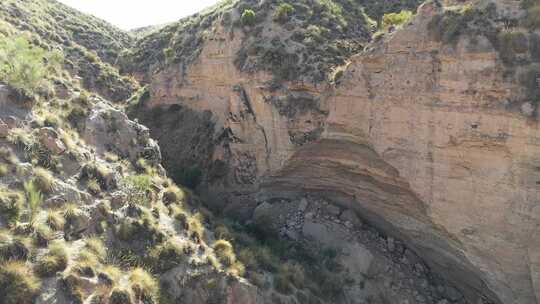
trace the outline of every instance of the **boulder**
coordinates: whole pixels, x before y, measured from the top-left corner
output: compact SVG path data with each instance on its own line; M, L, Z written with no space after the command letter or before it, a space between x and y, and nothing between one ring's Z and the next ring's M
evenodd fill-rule
M41 144L48 150L55 155L60 155L66 151L66 147L63 142L59 139L59 135L54 129L49 127L45 127L40 129L38 133L39 139Z

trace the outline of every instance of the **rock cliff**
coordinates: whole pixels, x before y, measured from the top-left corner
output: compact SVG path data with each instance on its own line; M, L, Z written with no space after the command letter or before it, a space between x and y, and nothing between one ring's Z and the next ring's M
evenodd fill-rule
M208 32L197 58L188 66L171 64L151 75L148 98L143 109L161 109L152 117L136 113L160 141L161 149L166 150L193 134L183 135L173 142L167 140L168 131L174 134L174 127L155 125L176 109L205 113L203 135L213 130L204 143L206 156L190 155L189 161L207 172L220 172L206 175L200 189L221 195L213 202L236 216L249 219L250 213L237 210L275 209L287 215L287 208L271 202L282 200L297 205L306 194L321 197L342 209L354 213L390 238L398 239L424 260L433 272L455 285L471 304L482 300L497 303L537 303L540 299L540 254L538 192L538 126L535 96L529 94L520 76L526 67L515 63L533 56L534 32L515 25L526 14L517 0L447 3L445 8L434 2L424 4L413 19L402 27L375 39L362 53L351 57L336 84L282 80L276 87L274 75L265 71L243 72L234 64L245 34L242 30L231 30L218 20ZM527 49L517 52L516 62L508 62L500 29L509 24L518 32L526 32ZM436 33L437 21L447 22L448 14L461 21L463 31ZM490 27L478 25L475 13L492 12L482 16L496 32L481 31ZM170 162L186 163L185 156L171 156ZM446 23L444 29L450 29L453 24Z

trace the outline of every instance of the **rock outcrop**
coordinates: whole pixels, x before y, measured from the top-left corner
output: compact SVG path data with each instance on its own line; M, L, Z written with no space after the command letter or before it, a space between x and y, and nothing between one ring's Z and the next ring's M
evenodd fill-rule
M272 75L262 72L251 74L239 72L234 64L234 57L241 44L243 34L238 30L232 35L216 22L196 61L184 70L172 65L153 76L150 86L151 96L146 105L150 107L169 107L177 104L198 112L211 111L215 135L209 139L212 155L205 165L219 160L227 165L226 173L218 179L206 179L210 191L228 193L228 206L256 205L244 195L261 203L278 198L294 199L309 193L319 195L339 206L355 212L358 216L389 236L400 240L422 258L433 271L453 282L471 303L483 299L498 303L537 303L540 298L540 255L538 189L538 122L534 104L525 102L516 110L512 103L524 91L508 74L499 50L483 34L459 36L455 44L442 43L431 35L432 20L443 9L432 1L420 7L417 15L410 23L374 42L362 53L352 58L336 87L294 82L281 83L278 90L271 86ZM520 15L519 1L471 2L479 7L494 2L501 20ZM169 143L162 137L160 144L165 148Z

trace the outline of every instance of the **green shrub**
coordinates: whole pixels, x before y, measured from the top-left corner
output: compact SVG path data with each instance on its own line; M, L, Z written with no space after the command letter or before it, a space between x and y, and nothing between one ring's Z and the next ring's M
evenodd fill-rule
M20 192L15 192L5 189L0 188L0 216L10 225L15 224L19 219L22 211L23 205L23 196Z
M169 47L170 48L165 48L163 51L164 54L166 59L170 60L171 59L174 57L174 51L173 49Z
M131 242L137 245L142 245L142 243L146 243L150 245L163 242L165 238L164 234L156 223L150 219L146 218L136 221L130 220L129 218L125 218L120 224L116 226L114 231L116 236L122 241Z
M128 202L138 205L146 205L150 203L149 194L151 190L152 181L150 176L145 174L141 174L127 177L124 184L124 189L127 195Z
M88 110L79 105L74 105L67 117L67 119L72 126L77 129L77 130L82 131L84 127L84 123L85 119L88 115Z
M49 277L54 275L58 272L65 270L68 264L68 254L65 247L65 244L61 242L57 242L50 245L48 253L43 256L36 262L35 266L35 270L38 275L44 277Z
M174 185L167 188L166 188L163 194L163 199L162 197L163 202L167 205L171 204L175 204L181 201L184 197L184 193L181 189Z
M178 221L179 221L181 227L185 230L189 230L189 216L183 209L176 206L173 206L171 213L174 218Z
M48 225L42 224L36 224L38 225L34 225L34 231L33 235L35 242L38 246L47 246L49 242L55 238L55 234L54 233Z
M106 256L107 252L107 250L103 242L100 238L96 237L93 237L86 239L86 243L85 247L91 252L95 254L100 257L102 257Z
M0 164L0 177L4 177L5 176L9 173L9 170L7 166L8 165Z
M33 181L28 181L24 183L24 187L26 194L26 200L28 208L30 212L30 215L29 220L31 224L34 222L35 218L39 211L39 207L43 201L42 193L38 190Z
M129 275L129 280L135 299L137 299L139 303L156 303L159 295L159 289L157 281L152 277L152 275L142 268L139 267L132 270Z
M25 238L15 237L6 231L0 231L0 261L17 260L23 261L27 260L30 254L30 241Z
M99 184L100 188L108 190L116 187L116 181L110 178L111 172L109 168L102 164L96 163L89 163L83 167L79 176L79 180L88 182L94 178Z
M155 247L149 252L148 257L150 263L157 271L162 272L169 270L187 261L185 247L177 241L171 240Z
M243 25L247 26L251 26L255 24L256 22L256 14L253 10L249 9L245 9L242 14L241 17L241 21Z
M396 26L394 27L400 26L404 24L410 20L412 18L413 14L411 11L407 10L402 10L401 12L397 13L392 13L384 14L383 18L382 19L382 24L383 28L387 28L391 26Z
M7 82L10 86L26 93L33 94L43 82L46 77L52 72L55 73L59 69L62 58L59 52L48 52L31 44L25 36L17 36L15 37L6 37L0 38L0 80Z
M277 7L276 7L273 13L273 18L275 21L283 23L288 21L290 17L294 12L295 10L293 6L288 3L282 3Z
M215 253L220 262L225 266L228 267L232 266L236 261L236 256L235 256L233 248L230 242L222 239L223 240L218 240L214 242L213 247Z
M64 227L66 221L61 211L57 210L48 210L47 212L46 223L50 228L56 231L61 231L65 228Z
M54 178L50 172L46 169L42 168L35 168L33 174L34 172L34 180L33 178L34 183L38 190L45 194L47 194L51 193L54 189Z
M116 289L113 289L110 295L108 304L128 304L133 303L132 298L132 294L127 290L119 288L114 288Z
M189 228L190 233L190 237L194 240L198 242L199 241L204 237L204 227L201 221L202 221L202 216L199 212L197 214L190 216L187 221L187 225Z
M87 181L87 188L90 193L94 195L96 195L100 193L102 189L97 179L93 178Z
M34 300L38 294L40 286L40 282L29 267L23 263L14 261L10 261L0 265L0 303L5 304L30 304L34 303Z

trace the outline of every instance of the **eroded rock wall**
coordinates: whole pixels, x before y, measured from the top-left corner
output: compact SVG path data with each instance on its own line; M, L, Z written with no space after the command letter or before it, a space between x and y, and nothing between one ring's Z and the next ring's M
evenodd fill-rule
M486 37L478 36L473 40L463 35L455 45L444 45L430 37L429 22L441 8L430 4L421 7L411 23L373 44L364 53L352 58L337 89L298 83L282 83L279 89L272 88L270 76L264 73L248 74L238 72L234 64L234 56L240 47L241 31L227 32L218 25L214 28L197 61L188 67L172 66L152 77L150 107L178 104L199 112L210 111L215 124L212 160L222 160L228 167L227 173L220 179L209 183L210 190L229 193L228 204L235 206L239 196L258 197L259 202L278 197L297 197L305 192L316 193L337 204L355 211L363 218L387 234L403 240L435 270L455 283L471 302L482 297L501 303L537 303L540 289L538 278L540 258L538 233L540 210L537 206L539 171L538 120L508 106L520 88L506 76L499 54ZM519 7L518 1L497 1L497 5L513 8ZM168 145L166 137L159 144Z
M486 40L474 45L467 38L460 40L455 48L434 43L430 38L426 26L433 8L425 6L411 26L407 27L370 52L353 59L343 84L329 101L330 114L326 131L326 137L350 135L367 140L383 161L393 166L425 205L425 214L433 225L446 231L449 239L459 244L459 250L470 263L483 273L480 277L504 303L536 303L539 285L535 277L537 265L539 210L536 203L539 196L537 162L539 129L536 119L529 119L517 112L510 111L506 105L515 89L514 85L505 81L497 54Z

